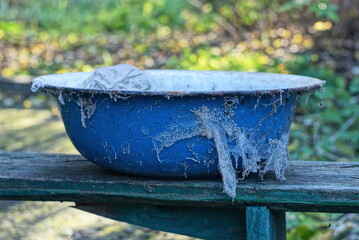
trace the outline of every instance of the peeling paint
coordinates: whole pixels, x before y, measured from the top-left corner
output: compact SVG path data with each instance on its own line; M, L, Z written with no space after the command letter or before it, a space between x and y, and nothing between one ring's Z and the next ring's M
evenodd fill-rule
M58 100L61 105L65 105L64 99L62 93L62 91L59 92Z
M130 144L127 142L125 142L121 147L122 153L126 155L130 154L131 150L130 148Z
M78 97L77 105L80 107L81 121L83 127L85 128L87 127L86 123L86 119L90 119L95 112L96 110L96 104L94 103L92 103L92 98L86 98Z
M269 139L269 141L266 152L260 154L259 149L263 146L264 139L254 138L253 133L256 129L244 129L237 126L231 115L227 115L220 109L203 106L195 110L191 110L196 117L196 120L192 126L171 126L169 131L161 133L153 138L154 148L157 154L158 160L161 163L160 154L163 149L169 147L178 141L196 136L202 136L209 139L213 139L218 159L218 168L222 178L224 192L232 198L236 197L236 186L239 179L243 179L251 173L258 173L262 176L269 171L274 171L278 180L285 180L284 173L289 156L288 153L288 134L284 134L279 140L275 139ZM210 164L210 162L201 161L199 156L192 150L191 146L187 145L189 151L193 156L186 159L205 164ZM241 160L241 169L242 176L238 178L236 168ZM267 159L266 164L262 165L263 159ZM233 167L233 159L235 164ZM275 113L272 110L271 114ZM186 175L186 169L184 165Z
M187 163L181 163L179 164L182 168L183 166L184 172L185 173L183 173L185 178L187 178L187 171L189 167Z
M111 145L111 149L113 150L114 155L114 159L117 160L117 153L114 147ZM130 151L130 150L129 149L129 151Z

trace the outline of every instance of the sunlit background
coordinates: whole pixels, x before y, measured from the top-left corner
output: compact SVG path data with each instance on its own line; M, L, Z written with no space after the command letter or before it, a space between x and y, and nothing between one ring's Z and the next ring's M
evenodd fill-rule
M46 74L93 70L97 67L128 63L143 69L176 69L258 71L311 76L327 81L324 92L301 98L291 132L290 147L291 159L338 161L359 161L359 155L359 0L344 1L336 0L221 0L189 0L185 1L169 0L105 0L99 1L78 0L0 0L0 151L26 151L76 153L65 133L54 102L44 96L30 93L29 82L33 77ZM86 224L72 221L73 216L82 217L81 212L57 205L35 204L38 209L48 208L51 216L44 215L39 221L39 226L49 224L51 234L32 224L34 220L23 212L37 208L28 203L4 205L0 213L0 239L37 239L43 233L43 239L179 239L179 236L138 228L104 219ZM301 214L288 214L288 240L312 239L359 239L359 218L355 215ZM20 228L23 235L10 234L9 226ZM68 226L66 231L51 222L61 221Z

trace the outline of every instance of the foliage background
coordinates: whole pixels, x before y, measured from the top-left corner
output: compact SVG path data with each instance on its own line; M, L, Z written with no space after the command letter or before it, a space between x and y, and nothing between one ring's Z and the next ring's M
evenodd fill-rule
M342 161L359 161L359 103L359 4L358 0L347 1L331 0L239 0L189 0L185 1L165 0L105 0L101 1L79 0L1 0L0 5L0 76L23 83L38 75L76 71L90 71L97 67L125 63L129 63L143 69L158 68L205 70L259 71L297 74L316 77L327 81L323 93L316 93L307 101L304 97L298 107L291 131L290 148L292 159ZM0 123L0 134L7 137L0 140L0 150L42 151L57 152L76 152L67 140L61 125L56 117L56 110L46 97L40 95L22 94L5 90L0 93L0 106L7 110L1 110ZM349 239L356 234L355 215L334 215L333 219L325 214L294 214L289 216L288 239ZM337 231L333 226L340 223L344 231ZM328 228L327 220L339 219Z

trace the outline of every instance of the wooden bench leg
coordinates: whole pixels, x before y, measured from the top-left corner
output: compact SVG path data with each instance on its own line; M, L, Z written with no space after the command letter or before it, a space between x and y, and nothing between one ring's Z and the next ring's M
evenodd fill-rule
M268 207L264 206L246 206L246 220L247 236L247 240L285 240L286 238L285 212L281 211L271 211Z

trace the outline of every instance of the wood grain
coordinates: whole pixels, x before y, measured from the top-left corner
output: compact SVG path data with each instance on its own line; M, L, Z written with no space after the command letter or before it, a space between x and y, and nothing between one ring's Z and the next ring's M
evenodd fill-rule
M123 175L103 169L89 162L79 155L68 155L25 153L14 153L2 152L0 156L0 199L72 201L84 203L95 202L120 202L175 206L230 208L242 208L248 205L261 206L267 206L272 210L297 211L348 212L359 212L359 163L308 162L302 161L292 161L286 174L287 180L282 182L277 181L273 176L269 175L262 181L259 177L254 175L243 181L239 182L237 189L237 196L234 201L223 193L221 179L197 180L178 180L142 178Z

